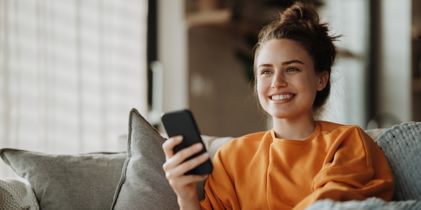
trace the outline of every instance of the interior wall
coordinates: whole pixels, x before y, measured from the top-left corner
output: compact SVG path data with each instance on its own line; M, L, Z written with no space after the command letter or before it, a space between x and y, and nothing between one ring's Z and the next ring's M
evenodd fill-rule
M390 118L395 118L399 121L407 121L411 120L412 101L411 94L411 34L411 0L403 0L399 1L391 0L383 0L381 6L381 41L380 70L378 80L379 87L378 104L379 113ZM394 119L385 119L392 121Z
M330 35L341 35L335 43L337 50L337 55L336 60L332 68L331 81L331 92L321 117L324 120L347 124L355 124L364 127L367 125L367 117L366 96L368 88L366 84L368 70L366 70L368 53L367 49L368 41L368 1L364 0L343 1L341 0L330 0L325 3L320 12L321 17L323 22L327 22L330 30Z
M413 113L412 116L412 120L417 121L421 121L421 109L418 107L421 107L421 1L417 0L413 0L412 11L412 45L413 49L412 50L413 54L412 58L413 60L412 64L413 72L414 79L412 83L413 93L412 97L413 99L413 104L412 109Z
M185 0L173 0L169 1L165 0L158 0L158 61L162 64L163 74L163 106L163 112L186 108L188 107L187 54L187 32L185 18Z
M163 72L163 112L187 108L192 109L202 134L221 136L238 136L255 131L266 129L266 119L259 109L253 91L245 74L244 67L234 56L234 51L233 47L239 38L234 36L229 29L221 30L195 29L191 30L187 28L185 12L185 1L181 0L166 1L160 0L158 4L158 60L162 64Z
M241 47L241 42L237 34L227 28L211 26L201 26L189 28L188 54L189 76L190 89L189 94L189 106L195 115L202 132L208 135L227 136L238 136L257 131L266 129L266 119L263 113L260 109L253 89L253 85L247 77L244 65L235 56L235 50Z

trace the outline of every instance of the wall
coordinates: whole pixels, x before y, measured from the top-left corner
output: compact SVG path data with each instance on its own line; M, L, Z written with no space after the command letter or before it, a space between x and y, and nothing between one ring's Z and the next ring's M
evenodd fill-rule
M193 112L203 134L222 136L237 136L254 131L265 129L266 125L266 120L259 110L249 82L244 74L244 67L234 58L233 43L239 37L233 37L229 30L214 30L200 29L189 32L185 20L185 2L181 0L165 1L159 0L158 5L158 35L158 58L162 65L164 84L163 112L185 108L190 108Z
M158 60L162 63L164 80L163 93L163 111L167 111L185 108L188 106L187 58L187 31L184 16L185 11L184 0L158 0Z
M366 82L368 73L366 68L368 53L367 49L368 41L368 1L364 0L343 1L341 0L329 0L321 9L320 13L322 22L327 22L330 30L330 35L341 35L335 43L338 52L335 63L332 69L331 82L331 94L326 104L321 119L347 124L356 124L362 127L367 126L367 116L366 101L367 87Z
M246 68L235 55L235 51L242 46L241 38L238 34L228 28L215 26L198 26L189 29L189 39L188 43L189 47L189 80L190 84L189 101L190 107L195 114L198 122L203 133L210 135L225 136L238 136L257 131L266 129L266 119L257 102L257 97L254 93L253 84L249 81L245 70Z
M401 121L406 121L411 120L412 101L411 96L411 36L411 0L403 0L399 1L391 0L383 0L381 3L381 48L380 63L379 86L378 105L379 113L385 115L387 113Z
M412 64L414 79L412 82L413 90L413 104L412 108L413 114L412 120L417 121L421 121L421 109L418 107L421 107L421 1L417 0L413 0L412 13L412 56L413 60Z

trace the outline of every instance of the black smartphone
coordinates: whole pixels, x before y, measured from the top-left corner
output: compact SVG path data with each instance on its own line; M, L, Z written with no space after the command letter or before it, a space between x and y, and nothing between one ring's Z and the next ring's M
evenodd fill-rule
M162 117L161 120L166 131L169 137L178 136L178 135L183 136L183 141L179 144L174 147L174 153L176 153L183 149L192 145L196 143L200 143L203 145L203 149L199 152L188 158L187 160L191 159L198 156L206 151L205 146L201 138L200 132L192 113L190 110L183 110L165 113ZM188 174L203 175L210 174L213 168L210 159L209 159L197 167L185 173Z

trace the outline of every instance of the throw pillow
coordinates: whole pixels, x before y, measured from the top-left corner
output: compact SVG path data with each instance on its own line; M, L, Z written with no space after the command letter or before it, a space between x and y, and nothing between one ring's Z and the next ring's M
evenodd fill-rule
M130 113L129 123L128 146L128 158L124 166L121 179L118 187L116 191L112 208L119 210L135 209L162 210L178 209L176 196L167 182L162 166L165 160L165 156L162 150L162 145L164 138L140 115L136 109L132 109Z
M95 153L79 155L54 155L15 149L1 149L0 154L5 163L9 165L14 170L16 174L28 180L33 189L39 203L40 209L47 210L69 210L96 209L101 210L110 208L114 192L117 185L126 156L126 153Z
M395 179L395 195L394 200L421 200L421 154L421 122L405 122L385 130L378 138L377 142L384 152L392 169Z
M29 210L39 210L39 206L34 193L30 185L29 184L18 179L13 179L8 178L4 179L0 179L0 209L9 210L20 210L24 209Z

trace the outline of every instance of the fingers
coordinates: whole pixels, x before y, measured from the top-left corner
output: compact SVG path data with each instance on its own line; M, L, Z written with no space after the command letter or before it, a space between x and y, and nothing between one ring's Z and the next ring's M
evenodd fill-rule
M163 167L165 168L163 169L170 168L175 167L175 166L180 164L186 160L186 159L199 152L203 149L203 145L199 143L191 146L178 152L169 159L167 159L167 160Z
M176 189L182 186L184 186L193 183L199 182L204 180L209 176L207 175L187 175L189 176L184 176L179 178L175 180L176 179L171 179L169 180L169 184L174 188Z
M173 162L166 162L163 167L165 172L167 172L165 174L167 179L170 179L184 175L187 172L193 169L203 163L210 158L208 153L204 153L200 155L185 162L181 163L182 164L178 163L177 164L178 160L176 160ZM171 160L174 159L173 157Z
M163 143L162 146L163 149L167 160L174 155L173 150L173 148L177 145L182 142L182 136L177 136L170 138Z
M173 150L175 146L182 142L182 137L179 136L168 139L162 146L166 157L166 162L162 165L167 179L172 188L179 198L191 198L191 195L196 194L197 196L196 185L197 182L205 180L208 176L194 175L185 175L185 173L191 170L204 162L209 159L209 153L204 153L190 159L189 158L203 150L203 144L199 143L195 144L184 149L174 154Z

